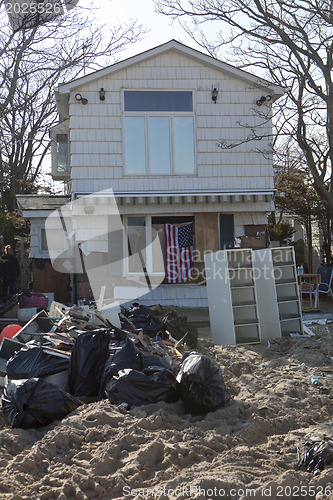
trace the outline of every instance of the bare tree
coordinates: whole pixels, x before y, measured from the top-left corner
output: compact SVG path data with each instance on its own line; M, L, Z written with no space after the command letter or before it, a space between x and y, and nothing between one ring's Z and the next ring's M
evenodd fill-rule
M302 151L311 172L313 185L318 194L327 204L330 215L333 216L333 85L332 80L333 58L333 7L332 0L156 0L157 7L160 12L178 19L185 24L188 17L194 22L195 28L186 28L199 43L216 57L223 48L225 54L230 46L232 56L227 59L244 68L256 66L267 77L275 83L286 87L286 95L276 103L279 108L279 118L276 124L278 135L291 137ZM205 25L207 21L213 21L220 27L218 39L211 43L205 35Z
M1 120L0 135L0 210L11 213L15 208L15 194L36 192L38 179L45 158L50 146L48 135L49 128L56 123L57 118L54 94L54 89L59 83L73 79L81 75L83 71L93 71L115 61L118 55L127 45L138 40L145 30L134 22L130 22L128 26L117 27L109 29L97 23L93 11L77 7L66 14L28 28L24 27L14 32L9 24L3 1L0 0L0 116Z

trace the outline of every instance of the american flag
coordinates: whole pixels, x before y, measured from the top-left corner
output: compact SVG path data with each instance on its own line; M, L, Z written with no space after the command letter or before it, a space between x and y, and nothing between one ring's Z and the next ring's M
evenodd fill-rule
M179 228L170 224L165 224L164 226L166 246L166 270L165 274L167 283L179 283L188 281L192 279L193 249L193 222L180 227Z

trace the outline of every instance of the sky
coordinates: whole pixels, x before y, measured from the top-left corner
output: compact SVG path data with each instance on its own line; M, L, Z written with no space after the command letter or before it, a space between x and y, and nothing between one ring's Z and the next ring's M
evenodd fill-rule
M99 8L95 15L100 17L107 26L108 22L112 26L122 25L132 19L137 19L138 23L144 25L149 32L144 35L142 41L132 45L129 45L124 54L124 58L132 56L173 39L175 39L185 44L203 51L185 31L177 20L173 20L169 17L155 12L155 6L153 0L93 0L94 7ZM90 4L90 0L80 0L80 6L85 7ZM210 31L213 35L213 27Z

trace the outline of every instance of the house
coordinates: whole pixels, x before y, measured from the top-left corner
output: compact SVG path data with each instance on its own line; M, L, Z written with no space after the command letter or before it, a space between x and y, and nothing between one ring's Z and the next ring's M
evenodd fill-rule
M37 292L54 292L57 299L60 302L66 303L71 296L69 292L70 282L70 275L57 272L53 269L50 259L47 243L45 227L45 220L56 210L70 201L71 196L39 195L17 195L17 203L23 217L30 220L30 256L32 263L32 272L34 284L34 290Z
M234 247L235 238L254 235L265 230L268 212L274 209L274 188L272 159L266 154L272 141L271 104L283 94L283 89L260 78L173 40L164 44L58 87L55 92L60 123L50 130L52 145L52 178L65 181L72 203L82 199L81 221L93 217L96 206L105 205L101 213L106 221L109 203L99 202L93 195L112 188L123 226L145 253L145 271L151 276L161 274L155 268L151 252L152 233L158 236L165 256L166 223L178 228L191 224L194 232L193 279L184 283L164 282L139 300L143 303L156 303L195 307L208 305L203 272L204 252ZM43 243L43 212L37 219L26 208L27 200L19 197L19 203L24 216L31 219L32 259L48 258ZM112 280L113 296L122 301L131 300L143 294L138 290L145 280L137 276L137 286L129 288ZM87 247L85 252L108 253L107 240L96 233L94 246ZM125 262L117 267L120 274L132 271ZM80 269L80 287L86 291L88 285ZM82 243L85 235L75 236Z

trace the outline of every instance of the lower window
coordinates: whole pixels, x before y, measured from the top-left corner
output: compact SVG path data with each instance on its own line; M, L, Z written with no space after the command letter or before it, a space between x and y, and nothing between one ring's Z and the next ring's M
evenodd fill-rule
M128 259L125 259L125 265L124 272L130 274L142 273L142 269L150 275L165 274L165 282L170 283L179 283L191 281L192 275L193 258L194 216L158 216L154 217L148 216L127 216L125 222L126 230L125 232L127 241L125 243ZM163 262L158 258L154 258L154 247L152 244L157 237L161 246L163 257Z

